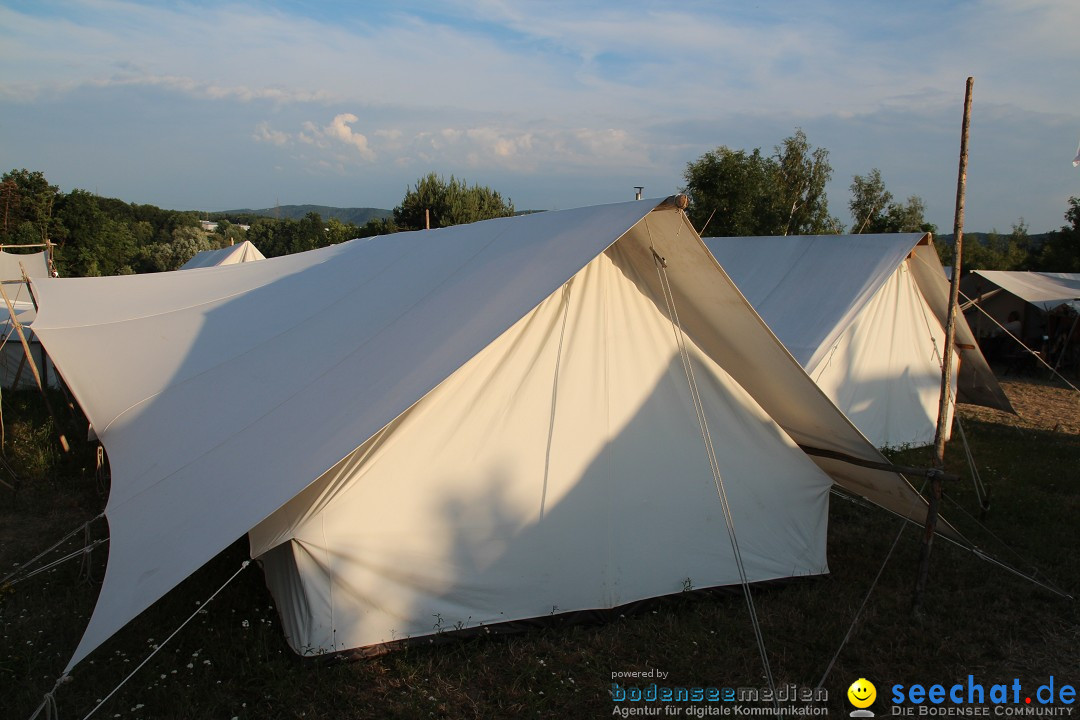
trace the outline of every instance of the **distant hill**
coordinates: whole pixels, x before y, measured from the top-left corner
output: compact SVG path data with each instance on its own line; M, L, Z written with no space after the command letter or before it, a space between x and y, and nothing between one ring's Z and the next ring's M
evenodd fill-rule
M210 219L226 218L232 222L241 222L259 217L286 219L301 219L311 212L318 213L324 220L334 218L344 223L351 223L361 227L372 219L389 218L393 215L392 210L376 208L343 208L314 205L282 205L274 208L256 209L241 209L218 212L209 214Z

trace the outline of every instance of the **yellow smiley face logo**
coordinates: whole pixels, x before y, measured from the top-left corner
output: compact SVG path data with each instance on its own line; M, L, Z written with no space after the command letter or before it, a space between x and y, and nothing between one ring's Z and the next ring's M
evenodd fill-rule
M847 695L850 703L857 708L864 709L872 705L876 698L876 689L874 685L864 678L859 678L848 688Z

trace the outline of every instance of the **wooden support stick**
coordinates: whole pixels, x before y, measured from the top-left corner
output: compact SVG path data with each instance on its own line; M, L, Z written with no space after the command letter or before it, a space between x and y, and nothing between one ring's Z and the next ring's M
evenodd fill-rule
M12 389L17 389L26 363L26 356L24 352L24 355L20 357L20 361L15 374L12 384Z
M36 312L40 310L31 286L29 277L21 261L19 264L23 281L25 284L33 306Z
M65 452L70 452L70 446L60 426L59 422L52 408L44 385L32 356L31 350L22 328L16 316L15 310L2 284L0 284L0 293L9 311L11 322L17 333L22 344L26 358L43 397L47 409L57 427L61 446Z
M968 77L966 84L954 222L954 247L953 270L950 286L950 293L945 332L945 343L938 417L934 447L934 467L944 468L945 445L951 418L951 378L952 358L954 351L956 316L962 255L964 209L973 83L973 77ZM936 529L938 509L942 493L941 475L931 477L931 489L927 516L913 598L913 610L919 612L927 582L934 533Z

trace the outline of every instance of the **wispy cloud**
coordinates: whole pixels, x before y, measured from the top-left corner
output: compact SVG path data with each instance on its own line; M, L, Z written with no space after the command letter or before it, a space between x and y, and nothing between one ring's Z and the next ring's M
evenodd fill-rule
M268 122L264 121L259 123L256 127L252 135L253 139L259 142L263 142L280 147L288 145L291 141L288 134L280 131L271 129Z
M543 189L600 185L632 176L675 189L685 163L716 144L770 148L798 125L811 130L810 140L829 147L837 169L881 167L899 196L946 184L938 155L955 133L964 77L976 75L976 128L1024 127L1001 119L1024 117L1028 136L1009 143L1011 164L1034 162L1038 143L1072 123L1080 133L1080 99L1073 90L1080 5L1073 0L967 0L946 4L922 0L882 7L849 0L794 5L776 0L734 5L692 0L671 7L637 0L619 3L579 2L510 3L499 0L405 1L391 5L302 4L281 0L265 2L155 4L117 0L43 0L32 5L0 6L0 102L7 117L26 117L26 133L10 154L48 154L48 139L33 144L34 114L70 108L80 117L105 104L127 103L114 121L131 127L115 134L131 143L162 130L160 117L195 104L201 109L176 137L204 134L199 147L219 142L215 156L232 158L230 171L279 166L281 176L343 175L360 182L373 168L395 188L427 169L498 177ZM1057 203L1070 180L1049 170ZM94 132L86 124L57 132ZM851 181L838 171L839 193ZM586 201L589 196L575 189L566 194ZM127 152L119 145L108 150L116 158ZM537 197L537 207L562 204ZM250 186L270 182L265 171ZM153 116L144 100L153 96Z
M445 127L434 129L377 128L363 135L353 127L361 120L355 113L336 114L327 124L309 120L302 122L299 128L289 131L273 127L269 120L259 122L252 133L255 140L281 148L285 152L298 146L307 147L303 159L312 168L338 168L350 162L350 157L342 154L343 148L351 150L351 162L374 161L379 155L392 154L398 165L419 165L433 162L445 167L459 164L478 170L496 168L527 173L560 167L585 166L631 167L648 164L647 149L643 142L624 129L561 128L548 126L528 128L489 125L469 127Z

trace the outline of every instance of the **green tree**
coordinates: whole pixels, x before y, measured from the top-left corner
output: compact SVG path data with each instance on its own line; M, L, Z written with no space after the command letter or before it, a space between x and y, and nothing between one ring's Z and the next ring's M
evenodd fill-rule
M326 222L325 237L326 245L335 245L356 238L361 237L361 229L353 223L345 223L336 218L331 218Z
M41 243L53 239L56 227L53 211L59 194L59 187L49 184L41 172L22 169L5 173L0 180L0 238L4 244L18 244Z
M878 232L878 228L884 224L884 216L888 206L892 201L892 194L886 189L879 170L874 167L867 176L855 175L850 188L852 195L849 206L853 221L852 233L857 234L865 232Z
M766 158L758 147L749 152L721 146L688 164L684 176L687 183L684 190L690 198L688 213L692 223L706 236L813 234L840 231L839 221L829 215L825 186L832 174L827 149L811 147L802 129L797 129L795 134L774 148L774 155Z
M273 257L286 253L277 251L280 244L279 238L281 226L281 221L269 218L257 218L251 224L246 234L246 238L250 241L267 257Z
M1069 224L1062 227L1059 231L1051 232L1044 243L1038 255L1037 262L1039 270L1050 272L1080 272L1080 197L1069 197L1069 207L1064 216Z
M1012 230L1008 235L1002 235L995 229L990 232L983 241L967 242L965 238L962 268L966 271L977 269L990 270L1017 270L1026 267L1029 259L1030 243L1026 225L1022 218L1018 224L1013 225Z
M774 160L779 202L786 212L782 235L820 234L840 231L839 221L829 215L828 204L825 186L833 174L828 159L828 151L823 148L812 148L802 128L797 128L794 135L783 140L781 145L775 148Z
M486 186L468 186L466 182L457 180L452 174L448 181L433 172L417 181L413 188L408 190L400 205L394 209L394 223L399 229L414 230L425 228L425 213L429 214L431 228L437 228L474 222L492 218L513 216L514 210L512 202L504 199L499 193Z
M96 244L104 231L106 217L99 207L93 194L84 190L76 189L60 198L57 204L57 214L64 229L65 239L56 250L54 254L54 265L61 276L83 276L104 274L100 271L96 258Z
M307 213L297 224L289 252L291 253L307 251L327 246L327 227L319 213L313 211Z
M739 236L775 234L775 229L780 225L784 210L773 186L774 167L772 161L762 155L760 149L755 149L749 153L720 146L687 165L684 175L687 184L684 190L690 199L688 215L695 228L705 236Z
M375 218L370 220L363 226L359 228L356 237L370 237L395 233L400 230L392 218Z
M879 170L874 167L867 176L855 175L850 188L852 194L849 206L853 221L852 232L856 234L865 233L936 232L936 227L925 220L925 204L918 195L910 195L906 203L894 202L892 194L887 190Z
M885 214L885 232L926 232L937 233L937 227L925 220L925 205L921 197L912 194L904 204L896 203L890 203Z

